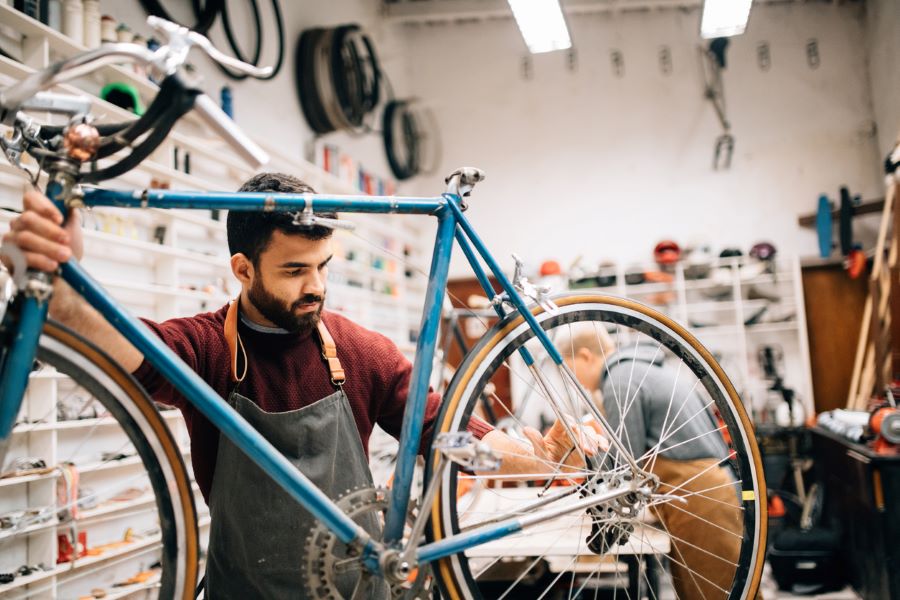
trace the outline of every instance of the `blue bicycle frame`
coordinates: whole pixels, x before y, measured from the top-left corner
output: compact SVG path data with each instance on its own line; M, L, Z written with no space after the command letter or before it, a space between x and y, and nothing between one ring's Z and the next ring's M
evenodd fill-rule
M378 571L378 557L383 547L398 547L403 533L416 457L424 424L424 414L453 242L458 242L488 296L496 294L487 277L490 270L506 295L504 299L521 313L557 365L563 360L518 293L466 219L460 196L448 193L432 198L412 198L250 193L204 193L147 190L136 192L88 189L84 193L84 205L135 208L223 209L237 211L299 211L306 209L347 213L387 213L436 216L438 223L424 310L401 433L399 452L384 533L384 546L375 542L250 425L139 320L114 301L73 259L61 267L61 277L124 335L177 390L222 432L344 543L363 543L366 565ZM0 441L8 439L17 415L47 312L47 301L25 295L14 340L0 368ZM518 531L534 519L512 518L437 542L421 545L416 553L420 562L429 562ZM524 348L521 354L529 366L534 361ZM506 315L501 303L494 306L501 318ZM54 189L50 188L47 196L54 200Z

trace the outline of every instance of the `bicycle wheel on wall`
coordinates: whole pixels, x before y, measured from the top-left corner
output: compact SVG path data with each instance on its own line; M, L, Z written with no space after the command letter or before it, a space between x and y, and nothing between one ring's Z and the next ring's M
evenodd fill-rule
M6 489L3 501L36 510L33 523L26 519L1 533L0 551L6 559L44 563L59 567L12 581L1 594L11 599L38 597L80 597L107 586L107 592L150 593L151 597L193 599L198 568L197 516L191 483L178 445L163 416L136 381L105 354L72 331L49 321L40 340L35 369L26 392L28 402L24 421L15 427L8 459L44 453L59 476L27 485L14 485ZM87 549L70 543L70 538L78 539L79 532L86 532ZM93 576L98 566L105 571L102 582ZM42 545L36 537L49 534Z
M638 303L619 298L574 294L556 300L560 310L553 315L535 307L534 314L567 362L578 370L577 348L594 338L603 363L593 399L639 467L657 478L655 493L609 503L588 512L567 515L439 561L434 568L446 598L583 597L609 582L610 576L626 558L641 554L669 573L678 599L755 598L762 572L766 530L766 498L761 462L749 420L739 397L719 365L699 342L671 319ZM525 426L539 428L555 421L560 409L552 410L547 395L561 398L562 415L589 424L591 411L580 401L579 393L541 347L521 316L512 316L494 327L468 356L449 387L435 432L464 431L473 414L487 421L480 398L496 374L505 369L517 386L511 402L494 397L495 425L516 437ZM537 501L546 506L570 500L586 489L608 489L634 475L629 464L615 447L578 470L548 463L542 472L516 478L464 472L454 464L445 469L432 509L430 539L437 541L503 516L530 513ZM542 387L516 351L525 346L546 378ZM430 453L428 470L433 471L439 455ZM644 588L656 587L641 570Z

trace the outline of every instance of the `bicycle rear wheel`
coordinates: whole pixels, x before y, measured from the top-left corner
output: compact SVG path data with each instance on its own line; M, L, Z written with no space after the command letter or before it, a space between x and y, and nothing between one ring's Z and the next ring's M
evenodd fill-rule
M616 345L617 354L604 356L603 399L596 399L624 446L630 447L638 465L661 479L656 495L632 505L609 503L596 512L568 515L438 561L434 569L446 598L585 597L616 579L621 564L640 554L669 569L678 599L756 598L763 563L766 529L766 498L761 463L750 421L732 384L707 350L683 328L657 311L621 298L577 294L557 299L559 311L553 315L534 307L535 316L567 362L575 358L575 337L591 331ZM485 420L481 396L502 377L509 377L516 391L511 402L493 397L496 425L514 436L525 426L539 427L553 422L559 413L550 409L545 388L562 399L578 398L577 389L566 381L521 316L513 315L490 330L462 364L448 389L435 433L464 431L474 414ZM505 515L530 514L536 501L564 502L579 494L579 483L610 487L631 473L621 454L613 451L603 457L599 468L567 472L557 464L548 464L546 471L514 480L499 475L466 473L454 464L443 470L439 491L432 506L430 540L439 541ZM525 346L549 385L541 387L516 351ZM628 425L639 417L644 421L646 441L630 440ZM564 415L581 419L588 407L562 403ZM645 590L656 588L643 572L638 575ZM433 472L439 454L429 453L429 472ZM669 382L668 390L659 391L660 382ZM633 598L627 589L620 597Z
M40 521L25 520L0 534L5 562L23 560L19 555L26 552L29 562L52 550L57 541L56 558L47 571L40 570L0 587L3 598L82 597L101 587L106 593L149 593L150 597L193 599L198 575L197 515L191 481L182 458L182 453L164 417L138 383L92 343L56 323L48 322L41 337L34 371L27 390L30 411L25 421L15 426L9 458L44 451L55 457L47 485L58 485L56 494L51 487L42 489L34 488L35 483L10 486L6 505L24 501L30 509L41 509ZM87 548L79 548L76 542L69 551L63 546L87 531ZM51 535L43 540L51 545L49 551L40 543L23 544L27 536ZM2 564L2 570L15 569L17 564Z

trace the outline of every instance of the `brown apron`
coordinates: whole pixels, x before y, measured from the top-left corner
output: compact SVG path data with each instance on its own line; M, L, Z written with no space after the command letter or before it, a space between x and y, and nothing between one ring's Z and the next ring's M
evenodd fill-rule
M210 599L299 599L309 597L303 575L307 558L304 554L304 545L316 520L227 438L221 435L210 496L211 527L206 575L206 597ZM234 300L227 312L225 331L231 354L232 378L236 385L228 399L229 404L328 496L334 498L361 486L372 486L372 479L360 437L343 385L345 375L337 356L335 343L320 319L318 334L335 389L334 393L312 404L296 410L278 413L267 413L236 391L247 372L247 355L237 331L238 302ZM352 573L337 582L344 597L352 595L355 577ZM376 579L377 583L365 598L378 599L387 597L386 587ZM360 522L371 535L380 536L375 518ZM243 359L242 373L238 375L238 349Z

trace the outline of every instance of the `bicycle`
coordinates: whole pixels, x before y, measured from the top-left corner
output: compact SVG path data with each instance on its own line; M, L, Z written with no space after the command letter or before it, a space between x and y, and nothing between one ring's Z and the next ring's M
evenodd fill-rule
M435 197L330 196L318 194L196 193L165 190L121 191L88 186L128 171L148 156L164 139L175 122L192 109L255 168L267 158L201 91L186 82L180 69L190 49L199 48L216 61L255 77L266 72L219 54L204 37L152 16L149 21L167 43L153 52L133 44L115 44L74 57L0 91L0 121L12 127L14 136L3 140L4 153L16 165L23 152L32 155L48 175L46 194L63 212L79 207L160 208L291 211L299 222L341 227L346 223L319 218L317 212L409 214L434 217L437 227L425 304L392 489L365 489L335 501L322 493L144 326L110 297L74 259L61 265L58 274L128 339L201 412L319 521L302 557L310 588L323 597L339 597L332 579L335 570L353 571L361 584L373 577L387 581L395 596L422 594L413 582L417 567L429 565L445 598L474 598L529 594L542 597L565 588L570 599L595 588L606 560L645 550L667 551L693 580L707 580L726 597L755 598L762 572L766 531L766 492L752 427L736 391L709 352L677 322L631 300L588 293L555 296L526 280L519 263L513 278L506 276L465 215L469 196L484 173L465 167L448 176L446 191ZM160 551L159 597L193 599L198 572L198 535L190 478L175 441L156 406L130 375L86 340L47 318L54 276L25 269L15 248L3 247L16 265L12 279L0 285L2 314L0 380L0 460L5 455L35 360L54 367L91 392L126 432L147 472L160 522L153 547ZM625 349L646 342L679 367L662 432L654 447L634 449L583 386L567 359L573 358L562 341L577 330L606 331ZM411 486L452 247L458 243L500 320L467 355L446 391L426 460L426 482L418 510L411 510ZM532 402L539 401L559 419L585 468L548 463L546 472L508 477L490 474L502 457L472 439L465 427L486 395L512 435L524 424L514 406L491 395L491 380L502 371L527 387ZM680 429L705 420L714 409L721 422L676 445L683 447L712 435L728 440L728 455L715 461L715 469L730 469L734 480L726 485L734 502L718 500L732 515L733 531L681 508L695 498L711 498L713 490L668 484L652 471ZM138 121L91 126L83 119L90 105L80 98L41 91L109 62L135 62L163 77L158 96ZM653 524L647 516L668 507L688 513L694 527L714 526L735 539L735 555L713 572L687 558L694 543L672 533L664 519ZM588 418L607 436L611 449L585 456L572 426ZM39 126L26 112L51 110L73 118L66 127ZM643 382L629 379L618 407L623 418L632 410ZM687 396L676 403L676 394L684 385L704 399L703 408L683 416ZM374 513L384 520L381 536L370 535L356 521ZM132 153L98 169L85 168L97 159L110 158L129 146ZM490 271L503 291L496 293L488 277Z

